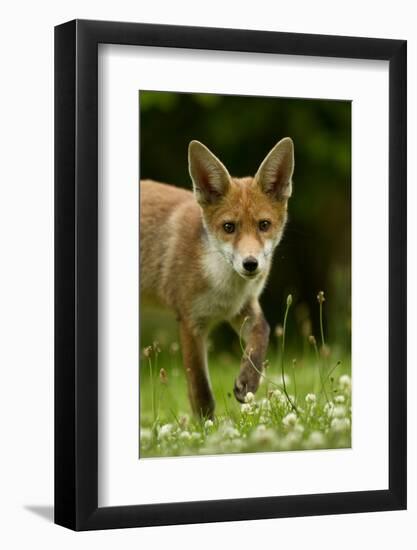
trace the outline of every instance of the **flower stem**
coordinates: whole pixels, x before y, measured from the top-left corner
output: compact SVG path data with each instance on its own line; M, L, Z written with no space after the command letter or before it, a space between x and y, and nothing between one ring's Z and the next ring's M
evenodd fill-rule
M324 370L327 371L327 360L325 355L326 351L324 334L323 321L323 300L319 300L320 323L320 328L322 348L322 352L324 365ZM325 382L323 381L322 370L319 362L318 366L320 373L320 378L323 391L327 402L329 402L325 387Z
M285 377L285 369L284 365L285 351L285 345L286 329L288 313L292 302L292 296L288 294L286 308L284 316L283 326L282 343L281 366L281 371L283 387L284 393L290 405L294 412L299 413L295 405L289 396L286 386Z
M152 400L152 408L153 420L155 426L156 420L155 399L155 392L153 374L152 360L150 356L148 359L150 372L151 396Z

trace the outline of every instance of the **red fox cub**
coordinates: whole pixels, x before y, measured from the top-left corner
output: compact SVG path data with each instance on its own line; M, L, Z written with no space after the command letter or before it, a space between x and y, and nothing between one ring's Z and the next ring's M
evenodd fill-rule
M228 321L237 332L241 331L246 347L234 388L234 395L238 401L243 402L248 392L257 392L269 339L269 329L258 300L267 280L274 250L281 240L287 217L287 203L291 195L294 164L294 149L292 140L287 137L277 143L263 161L254 177L235 178L231 176L221 161L200 142L191 141L188 152L189 170L193 186L193 192L150 180L140 181L140 291L142 304L151 303L171 308L176 313L179 324L183 361L187 377L190 402L194 413L204 417L213 417L215 405L207 365L206 340L210 329L219 322Z

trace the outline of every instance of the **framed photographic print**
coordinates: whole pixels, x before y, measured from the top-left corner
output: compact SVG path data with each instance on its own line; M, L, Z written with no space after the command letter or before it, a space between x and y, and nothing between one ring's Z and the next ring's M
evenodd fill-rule
M55 428L55 522L72 529L81 530L405 509L406 505L406 41L76 20L55 28L55 235L56 251Z

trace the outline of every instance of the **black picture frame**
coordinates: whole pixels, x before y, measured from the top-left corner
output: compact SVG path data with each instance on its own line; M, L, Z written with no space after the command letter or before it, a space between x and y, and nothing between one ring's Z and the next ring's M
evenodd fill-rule
M55 523L76 530L85 530L332 514L406 509L406 94L406 41L212 28L204 28L96 21L74 20L55 27ZM389 489L328 494L315 494L113 507L98 507L98 290L98 45L106 43L196 49L380 60L389 61Z

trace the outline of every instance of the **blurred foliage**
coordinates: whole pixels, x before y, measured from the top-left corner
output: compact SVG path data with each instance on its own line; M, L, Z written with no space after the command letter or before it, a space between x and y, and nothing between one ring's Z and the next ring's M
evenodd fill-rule
M351 103L346 101L195 94L141 91L139 95L140 109L140 166L141 178L148 178L188 188L192 188L187 165L187 148L190 141L195 138L208 146L222 161L234 177L254 175L260 163L275 143L285 136L291 136L295 144L294 192L289 205L290 216L283 240L276 251L272 272L261 301L268 320L273 327L280 322L287 294L292 292L296 305L296 326L289 330L290 341L299 337L311 321L313 332L318 335L317 292L324 289L326 297L325 311L326 329L330 342L335 342L346 350L350 350L350 298L351 240Z

